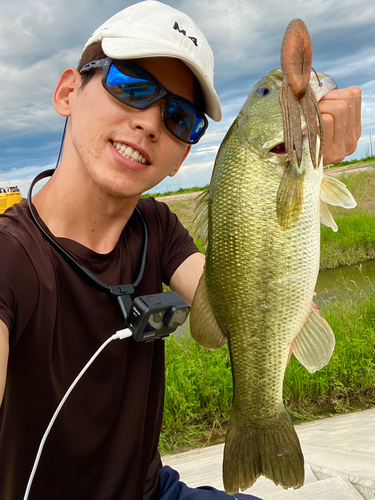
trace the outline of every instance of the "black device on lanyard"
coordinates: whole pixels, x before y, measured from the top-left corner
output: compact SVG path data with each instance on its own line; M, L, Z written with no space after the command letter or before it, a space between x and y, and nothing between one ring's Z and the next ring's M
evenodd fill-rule
M184 323L190 311L189 305L174 292L161 293L139 296L132 302L130 295L134 293L135 289L142 279L145 267L148 241L148 234L147 225L140 209L136 206L135 214L140 222L142 231L142 246L138 266L138 276L133 284L128 284L109 286L102 282L65 250L46 232L37 219L32 202L32 190L36 183L46 177L52 176L56 169L50 169L37 175L31 184L28 193L27 200L31 215L36 225L46 239L67 261L72 267L89 280L96 289L117 300L124 323L124 327L130 328L133 333L132 338L139 342L146 342L166 337Z

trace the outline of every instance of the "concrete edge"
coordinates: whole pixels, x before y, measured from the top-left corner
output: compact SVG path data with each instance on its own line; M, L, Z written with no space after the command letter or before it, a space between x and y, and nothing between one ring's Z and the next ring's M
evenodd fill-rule
M370 500L375 499L375 481L368 479L361 478L357 476L325 467L310 463L307 463L319 481L326 478L339 476L348 481L353 485L364 498L366 500Z

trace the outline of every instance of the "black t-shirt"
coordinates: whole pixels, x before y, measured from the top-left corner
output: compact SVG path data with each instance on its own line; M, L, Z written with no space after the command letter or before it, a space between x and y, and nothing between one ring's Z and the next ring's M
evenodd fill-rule
M75 377L104 341L123 326L117 302L96 289L76 272L56 250L43 237L32 220L25 199L0 216L0 316L10 330L10 351L6 387L0 414L0 499L5 500L22 499L41 438L57 406ZM157 474L161 464L157 449L161 425L164 399L164 343L160 341L143 344L128 339L112 341L97 358L72 392L59 415L46 442L29 497L36 500L118 500L154 499L157 495ZM182 262L197 250L190 236L166 205L149 198L138 202L148 227L149 239L144 276L134 295L162 292L162 282L168 284L171 277ZM142 245L142 234L139 219L133 214L114 249L108 254L99 254L70 239L56 238L60 244L104 283L108 285L133 283L136 278L137 267Z

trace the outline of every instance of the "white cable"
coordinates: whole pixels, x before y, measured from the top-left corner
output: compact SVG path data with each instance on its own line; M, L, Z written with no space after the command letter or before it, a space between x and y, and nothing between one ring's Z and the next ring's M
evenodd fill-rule
M30 476L28 482L23 499L23 500L27 500L28 498L31 487L46 440L53 425L61 409L70 394L80 379L95 359L112 340L120 339L124 339L132 336L132 331L128 328L118 331L104 342L87 363L78 375L66 392L60 403L56 409L44 434L40 443L38 450Z

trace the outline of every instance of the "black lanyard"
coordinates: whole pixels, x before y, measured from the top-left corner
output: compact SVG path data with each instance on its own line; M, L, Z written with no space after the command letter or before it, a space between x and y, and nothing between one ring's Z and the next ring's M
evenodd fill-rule
M48 234L37 220L32 203L32 190L36 183L45 177L52 176L56 169L51 169L38 174L32 182L29 189L27 199L29 209L35 223L45 238L67 261L75 269L86 277L97 290L115 298L118 300L122 314L125 320L132 304L130 296L134 292L136 287L140 282L143 276L145 265L147 252L148 238L148 232L146 223L141 211L137 206L135 209L135 213L141 223L142 235L142 247L138 264L138 274L137 278L133 284L128 284L108 286L102 282L87 269L77 261L65 250Z

